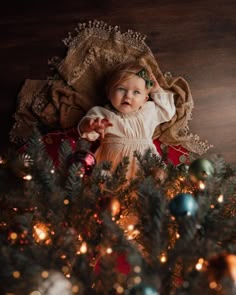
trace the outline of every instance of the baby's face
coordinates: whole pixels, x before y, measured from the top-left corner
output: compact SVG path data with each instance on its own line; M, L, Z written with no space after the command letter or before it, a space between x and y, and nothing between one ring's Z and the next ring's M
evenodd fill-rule
M111 89L110 94L108 98L115 109L122 113L126 114L137 111L138 110L144 105L148 98L148 93L146 88L144 79L141 78L135 75L115 86Z

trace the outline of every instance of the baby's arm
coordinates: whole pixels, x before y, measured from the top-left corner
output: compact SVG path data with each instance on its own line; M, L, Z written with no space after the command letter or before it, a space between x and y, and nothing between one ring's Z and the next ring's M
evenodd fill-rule
M173 92L161 88L154 75L152 73L151 77L154 82L154 85L151 91L150 95L156 105L157 110L157 114L158 124L160 124L164 122L166 122L172 119L176 112L176 109L174 101L174 96Z

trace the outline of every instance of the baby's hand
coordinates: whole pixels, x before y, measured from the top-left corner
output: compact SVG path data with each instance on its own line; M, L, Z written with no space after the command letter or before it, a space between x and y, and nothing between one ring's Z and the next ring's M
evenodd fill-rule
M152 74L151 72L150 77L154 83L154 85L151 90L151 93L154 93L160 90L160 86L153 73Z
M99 134L100 134L101 139L102 138L104 138L104 132L107 127L112 126L114 125L108 120L109 119L103 118L104 119L97 117L99 118L94 119L90 119L89 124L89 129L90 127L91 131L95 131Z

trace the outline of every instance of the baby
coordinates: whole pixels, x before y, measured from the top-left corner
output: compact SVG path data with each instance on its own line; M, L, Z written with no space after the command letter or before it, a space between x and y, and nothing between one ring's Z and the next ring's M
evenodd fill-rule
M98 163L105 160L111 161L113 166L115 166L120 163L124 156L128 156L130 161L126 178L130 179L134 177L138 168L137 161L133 154L135 150L143 154L149 147L154 154L158 154L152 138L155 129L159 124L169 121L174 115L176 111L173 93L162 89L151 71L137 62L131 62L117 66L107 81L106 92L109 104L104 107L96 106L89 110L85 117L78 123L78 131L81 137L94 141L99 138L100 144L95 154Z

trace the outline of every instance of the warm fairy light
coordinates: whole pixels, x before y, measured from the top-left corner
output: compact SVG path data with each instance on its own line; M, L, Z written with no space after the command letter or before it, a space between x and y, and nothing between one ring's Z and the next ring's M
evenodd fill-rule
M63 254L59 257L62 259L66 259L68 257L64 254Z
M51 174L54 174L55 172L54 168L53 170L52 168L50 171Z
M167 261L167 257L165 253L162 253L160 257L160 261L161 263L165 263Z
M179 179L182 183L185 179L185 177L181 176L179 176Z
M113 252L112 248L107 248L106 251L107 254L111 254Z
M13 271L12 274L12 276L16 279L20 278L21 275L19 271Z
M85 174L85 172L84 168L82 168L75 174L81 178L83 178Z
M220 204L221 203L224 201L224 197L221 193L221 196L220 194L217 200Z
M236 255L230 254L225 257L227 258L225 258L227 263L229 272L231 276L235 283L236 283Z
M32 180L32 175L28 174L24 176L23 175L23 179L28 181Z
M178 233L176 233L176 238L179 239L180 238L180 234Z
M62 272L65 274L69 272L69 267L67 266L63 266L62 268Z
M116 289L116 291L119 295L120 294L124 293L124 288L122 286L118 286Z
M48 278L49 274L48 271L42 271L41 276L43 279L44 279Z
M5 163L2 157L0 155L0 164L4 164Z
M134 276L134 283L136 284L140 284L142 280L140 276L136 276L135 278Z
M64 201L64 205L68 205L70 203L68 199L65 199Z
M135 229L133 230L128 232L127 238L128 240L132 240L136 238L140 233L139 230Z
M15 240L16 240L18 236L17 233L13 232L10 234L10 239Z
M69 273L65 275L67 278L70 278L71 276Z
M204 190L206 186L204 182L203 181L199 181L199 188L200 190Z
M202 270L204 262L204 259L203 258L199 258L197 264L195 266L196 270L200 271L201 270Z
M110 208L111 210L111 215L114 216L119 214L120 210L120 203L117 199L113 199L111 202Z
M38 242L45 240L48 236L48 228L45 224L41 223L40 223L33 225L33 229L34 231L33 236L37 243Z
M127 230L129 231L133 231L134 230L134 226L135 225L132 224L128 225Z
M202 269L202 264L201 263L197 263L195 266L196 270L198 270L198 271Z
M212 203L210 206L211 209L214 209L215 207L214 203L213 205Z
M87 246L86 242L83 242L81 245L80 249L80 253L85 254L87 251Z
M133 272L140 273L141 271L141 267L139 266L135 266L133 270L135 271Z
M216 289L218 286L216 282L214 281L210 282L209 285L210 289Z
M78 293L80 289L78 285L73 285L71 289L72 293Z

